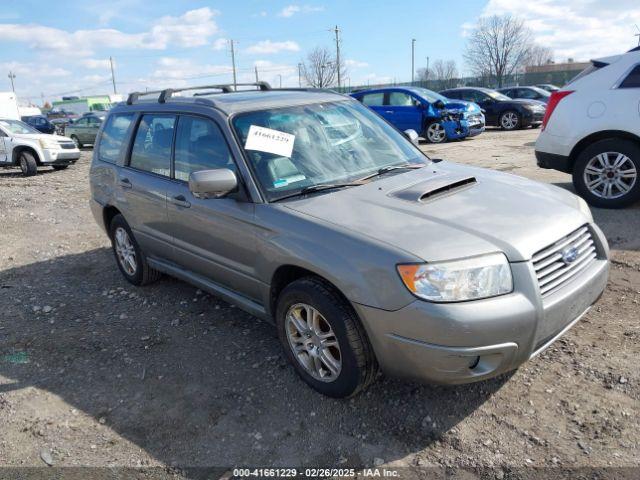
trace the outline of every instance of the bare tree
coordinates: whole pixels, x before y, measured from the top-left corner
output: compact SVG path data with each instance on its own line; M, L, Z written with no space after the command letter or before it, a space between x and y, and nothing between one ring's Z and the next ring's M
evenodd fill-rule
M317 88L326 88L334 84L337 78L337 64L335 56L326 47L316 47L308 54L306 60L302 61L302 73L308 85ZM341 76L344 78L347 73L343 62L341 60L340 70Z
M420 81L426 82L427 81L433 79L433 73L431 68L427 69L428 68L419 68L417 71L417 79Z
M499 16L495 15L490 17L481 18L469 38L464 55L465 60L475 75L484 77L489 76L495 78L499 87L503 86L504 78L513 73L525 65L534 44L531 31L525 25L523 21L509 15Z
M534 44L531 48L526 63L527 66L541 66L546 65L553 62L554 57L554 53L552 49L548 47L545 47L540 45Z
M434 75L435 79L439 81L442 89L454 87L458 76L458 72L455 60L449 60L445 61L441 60L435 60L433 67Z

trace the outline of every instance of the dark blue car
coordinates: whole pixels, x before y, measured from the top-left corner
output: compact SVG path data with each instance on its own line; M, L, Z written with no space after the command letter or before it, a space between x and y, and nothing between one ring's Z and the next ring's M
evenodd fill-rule
M471 102L456 100L451 100L437 93L427 89L418 87L391 87L354 92L351 95L375 111L395 126L400 130L413 129L429 142L434 143L441 143L448 140L459 139L480 134L485 129L484 116L479 106Z

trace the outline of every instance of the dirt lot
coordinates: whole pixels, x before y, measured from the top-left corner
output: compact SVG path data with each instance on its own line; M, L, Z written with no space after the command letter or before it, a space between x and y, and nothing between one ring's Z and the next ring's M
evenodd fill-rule
M595 308L553 347L512 374L488 382L458 387L423 386L382 378L364 394L348 401L326 399L305 386L286 363L273 328L229 305L169 277L149 287L135 288L126 283L116 268L107 239L93 221L87 205L89 150L77 165L59 173L43 169L37 177L24 178L15 170L0 170L0 466L115 466L136 467L157 466L174 473L170 466L388 466L491 467L498 478L512 478L523 474L522 467L640 467L640 261L640 205L621 211L593 211L611 244L613 257L609 287ZM474 140L424 148L431 156L493 168L571 188L569 175L536 169L532 150L537 131L515 132L489 131Z

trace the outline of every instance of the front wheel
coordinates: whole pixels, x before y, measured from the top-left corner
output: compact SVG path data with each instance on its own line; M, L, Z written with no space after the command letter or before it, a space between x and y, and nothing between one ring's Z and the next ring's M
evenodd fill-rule
M79 138L75 135L71 135L70 138L78 149L82 148L83 144L80 142Z
M441 122L434 121L428 124L423 135L426 140L431 143L442 143L447 140L447 136L444 127Z
M579 154L573 169L573 183L578 192L587 202L596 207L607 208L622 208L630 205L640 199L640 181L638 177L640 170L640 147L635 143L628 140L616 139L605 139L592 144Z
M513 111L507 111L502 113L500 117L499 123L501 128L508 131L515 130L520 128L521 122L519 114Z
M353 309L332 286L315 277L306 277L293 282L282 291L277 302L276 317L278 334L287 356L298 374L306 383L319 392L330 397L341 398L355 395L372 383L377 372L377 363L364 329Z
M26 152L21 153L19 159L19 165L23 175L26 177L33 176L37 174L37 163L35 158L32 153Z

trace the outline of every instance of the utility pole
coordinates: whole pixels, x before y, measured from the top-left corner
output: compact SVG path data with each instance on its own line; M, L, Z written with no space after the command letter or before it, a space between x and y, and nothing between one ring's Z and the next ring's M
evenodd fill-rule
M282 75L280 74L278 74L279 78L279 88L282 88Z
M636 23L635 26L639 33L635 34L634 36L638 37L638 46L640 46L640 29Z
M236 70L235 58L234 45L234 41L232 38L230 41L231 56L232 62L233 76L233 80L234 90L237 89Z
M11 70L8 75L8 77L10 80L13 93L15 93L14 78L15 80L16 76Z
M111 72L112 82L113 86L113 90L114 94L117 94L116 85L115 79L114 70L113 60L111 56L109 57Z
M429 56L426 57L427 60L425 76L425 80L428 81L430 72L429 69Z
M337 25L336 24L334 31L335 35L336 47L336 62L337 76L337 80L338 88L342 87L341 86L340 55L340 42L339 37L340 31Z
M415 44L416 40L414 37L412 40L411 61L411 81L412 85L414 83L415 63Z
M257 65L254 65L255 72L255 76L256 82L257 83L259 82L259 78L258 73Z
M298 74L299 86L301 89L302 85L302 73L301 71L302 67L302 63L298 63Z

